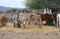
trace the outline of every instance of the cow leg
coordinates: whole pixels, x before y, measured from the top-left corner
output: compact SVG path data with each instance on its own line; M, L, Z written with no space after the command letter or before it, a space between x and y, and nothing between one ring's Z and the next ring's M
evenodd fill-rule
M53 24L56 25L55 20L53 20Z
M36 25L37 25L36 21L35 24Z
M15 21L14 23L14 28L15 26Z
M30 25L30 21L29 20L28 25Z
M3 25L1 26L5 26L6 25L5 22L0 23Z
M37 20L39 28L43 27L41 26L41 22L39 21L38 21Z
M28 24L29 25L33 22L31 21L29 21Z
M59 18L58 20L58 28L59 26Z
M58 27L60 27L60 18L59 16Z
M43 27L41 25L41 23L38 23L39 28Z
M23 22L23 30L25 28L26 24L26 22Z
M37 20L35 20L35 25L37 25Z
M21 28L21 22L18 22L17 26L18 24L18 28Z
M59 27L59 17L57 17L57 27Z
M25 27L25 25L23 25L23 30Z
M2 27L1 23L0 22L0 27Z
M15 23L14 21L14 27L18 26L17 25L16 21Z
M19 22L17 25L18 25L18 28L20 28Z

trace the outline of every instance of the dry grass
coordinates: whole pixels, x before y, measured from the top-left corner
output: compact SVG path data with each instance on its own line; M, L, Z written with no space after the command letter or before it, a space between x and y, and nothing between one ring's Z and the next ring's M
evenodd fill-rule
M36 25L32 25L26 26L26 28L25 29L21 28L16 28L18 27L14 28L13 25L13 24L8 23L7 26L0 28L0 30L5 31L6 30L10 30L16 32L30 32L34 31L45 32L49 32L56 31L60 31L60 28L57 28L53 26L42 26L42 28L40 28Z
M14 28L13 25L13 24L8 23L7 26L3 27L0 28L0 39L60 39L60 28L58 28L51 26L42 26L41 30L37 25L32 25L26 26L26 28L25 29L21 28L16 28L18 27Z

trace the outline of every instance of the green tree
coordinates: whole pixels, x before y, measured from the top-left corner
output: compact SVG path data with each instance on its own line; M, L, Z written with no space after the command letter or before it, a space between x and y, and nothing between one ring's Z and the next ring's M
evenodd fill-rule
M6 11L7 12L16 12L18 10L14 8L13 8Z
M26 0L25 4L26 6L27 7L33 9L37 9L37 10L46 8L57 9L59 6L60 8L60 0Z
M4 13L4 11L0 11L0 13Z

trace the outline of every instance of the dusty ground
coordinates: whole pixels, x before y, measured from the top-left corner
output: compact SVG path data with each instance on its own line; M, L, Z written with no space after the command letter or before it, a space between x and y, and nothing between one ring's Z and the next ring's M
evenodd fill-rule
M60 39L60 28L58 28L51 26L42 26L41 30L40 28L37 27L39 26L34 25L30 26L32 25L28 26L27 25L25 29L21 28L16 28L18 27L14 28L12 24L8 23L6 27L1 27L0 30L0 39Z

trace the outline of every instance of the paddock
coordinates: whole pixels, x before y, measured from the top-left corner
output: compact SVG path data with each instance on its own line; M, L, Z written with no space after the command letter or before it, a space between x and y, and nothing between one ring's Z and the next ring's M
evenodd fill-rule
M41 29L39 28L37 27L39 26L34 25L30 25L30 27L28 26L27 25L25 29L21 28L16 28L18 27L14 28L13 25L14 24L8 23L7 26L3 27L0 27L0 39L12 39L12 38L15 39L32 39L30 38L35 39L57 39L58 38L59 39L60 37L60 28L57 28L53 26L47 26L43 25ZM2 37L3 37L4 38L2 38Z
M24 30L22 26L22 28L15 27L14 29L13 25L14 27L13 22L8 22L6 26L2 27L0 27L0 39L13 39L11 38L16 39L60 39L60 28L58 28L54 26L52 26L42 25L42 28L39 28L36 24L35 26L32 22L31 25L27 25ZM27 16L27 18L28 18L28 17Z

